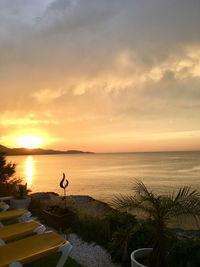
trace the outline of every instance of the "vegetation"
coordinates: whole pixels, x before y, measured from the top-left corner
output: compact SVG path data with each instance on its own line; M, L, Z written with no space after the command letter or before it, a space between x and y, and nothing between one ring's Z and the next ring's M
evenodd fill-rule
M75 222L71 226L71 228L66 229L66 233L74 232L86 242L94 242L103 247L109 252L111 256L113 261L122 263L124 267L125 266L130 266L130 254L135 247L138 243L138 241L141 246L143 240L140 235L143 230L138 228L137 231L137 242L135 242L135 236L132 235L134 226L136 228L141 224L138 224L134 216L126 212L113 211L107 214L102 218L86 215L82 213L78 213ZM148 242L150 238L149 231L145 232L146 242Z
M104 247L110 254L113 261L121 263L124 266L130 266L130 255L133 250L143 247L151 247L155 245L155 228L156 226L153 218L147 217L147 221L140 221L136 220L135 216L125 212L121 212L116 210L107 214L103 217L96 217L87 215L80 211L76 211L75 220L71 224L71 225L64 230L66 234L73 233L77 233L85 242L94 242ZM199 266L194 264L199 261L199 247L200 243L197 239L193 240L178 240L175 233L166 228L165 231L165 252L167 255L165 259L170 267L181 267L186 266L191 267ZM32 214L42 218L42 210L45 206L39 200L33 199L30 205ZM191 251L191 254L187 254L187 250L191 246L191 247L188 251ZM185 261L189 265L183 265ZM190 255L194 255L192 259Z
M200 238L190 238L192 239L182 240L177 240L177 242L173 244L173 246L170 252L168 260L169 262L169 266L176 267L186 267L184 266L190 267L194 267L199 266L200 260Z
M31 190L27 188L27 183L24 185L20 184L17 186L18 190L17 195L17 199L22 199L26 198L29 192L31 192Z
M91 242L95 242L100 245L104 247L105 247L108 241L108 231L107 226L104 221L104 220L100 218L82 214L76 214L76 217L73 224L72 224L70 229L65 229L69 232L74 232L78 234L83 240L90 243Z
M9 181L11 177L15 174L15 169L16 165L11 163L12 162L8 163L7 164L4 153L0 153L0 181L1 183L5 183Z
M17 187L15 187L21 183L21 179L17 178L14 177L14 176L16 169L16 164L10 163L12 162L7 163L6 160L5 155L4 153L0 153L0 196L16 195L17 193Z
M38 217L43 223L44 219L43 209L47 206L39 200L37 199L31 199L31 201L29 205L29 209L32 214L37 217Z
M195 190L192 191L190 187L186 186L182 188L180 188L177 194L174 193L163 196L162 195L158 195L148 190L144 184L140 181L136 181L133 187L135 195L125 196L121 195L117 196L113 199L112 203L117 209L124 210L130 210L141 211L146 217L148 224L151 226L153 235L153 251L152 256L150 262L151 265L157 267L162 267L167 266L167 258L168 254L167 245L167 240L169 240L169 232L167 228L167 225L170 220L174 218L184 218L188 216L191 216L197 220L199 219L200 213L200 194Z

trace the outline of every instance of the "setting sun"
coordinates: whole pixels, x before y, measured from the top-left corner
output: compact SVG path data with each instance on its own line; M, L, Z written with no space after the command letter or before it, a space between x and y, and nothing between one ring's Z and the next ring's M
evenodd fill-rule
M19 137L17 141L18 141L18 144L22 147L32 149L32 148L36 148L41 144L42 140L41 138L34 136L22 136L20 137Z

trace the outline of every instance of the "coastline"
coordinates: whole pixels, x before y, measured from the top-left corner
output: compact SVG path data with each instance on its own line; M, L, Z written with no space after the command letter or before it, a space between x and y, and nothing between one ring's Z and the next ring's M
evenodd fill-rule
M9 148L2 145L0 145L0 153L4 153L8 156L26 155L46 155L69 154L93 154L94 152L85 151L77 150L69 150L63 151L50 149L32 148Z
M108 213L115 211L115 210L106 203L102 201L95 199L90 196L86 195L71 195L66 197L68 205L77 209L78 211L90 216L95 217L101 218L103 217ZM186 239L190 238L199 237L199 228L194 226L190 227L192 225L190 221L186 223L187 224L181 225L176 222L175 222L171 224L170 224L168 228L174 232L175 232L178 238L182 239ZM37 199L46 204L57 205L62 206L64 205L63 198L63 197L58 194L54 192L36 192L38 193L33 193L29 196L33 199ZM139 222L142 219L138 219Z
M88 215L93 216L102 217L107 213L111 212L115 209L112 208L106 203L102 201L95 199L90 196L86 195L69 195L71 196L66 196L67 204L69 206L76 208L81 211ZM39 200L44 203L47 204L62 206L64 205L63 198L64 197L54 192L36 192L38 193L34 193L30 194L31 198Z

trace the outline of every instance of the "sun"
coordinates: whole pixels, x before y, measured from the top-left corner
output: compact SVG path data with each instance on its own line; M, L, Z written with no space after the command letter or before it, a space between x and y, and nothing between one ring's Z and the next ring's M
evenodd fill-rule
M18 137L17 140L18 143L21 147L26 148L33 149L31 148L36 148L41 144L42 140L40 137L34 136L20 136L22 137Z

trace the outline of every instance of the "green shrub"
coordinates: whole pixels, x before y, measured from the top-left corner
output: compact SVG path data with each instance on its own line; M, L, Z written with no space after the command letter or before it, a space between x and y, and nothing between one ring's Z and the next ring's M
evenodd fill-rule
M110 241L108 246L108 250L111 255L113 261L116 262L123 264L123 266L130 266L130 255L132 251L137 249L147 247L151 247L153 246L154 238L154 227L150 224L146 222L142 222L144 223L130 223L126 225L124 225L124 227L117 228L119 229L113 233L111 241ZM166 233L166 241L167 239L166 246L169 248L175 243L177 242L177 239L174 233L168 230ZM133 219L130 218L132 222Z
M72 226L72 231L76 232L81 238L87 242L95 242L100 245L104 247L106 247L108 240L108 235L107 226L104 219L98 218L99 217L94 217L89 215L85 215L81 214L76 217L75 220L74 224Z
M0 196L3 196L16 195L17 190L16 186L22 181L19 179L17 179L13 177L15 173L16 169L16 164L12 164L11 162L7 163L4 153L0 153Z
M29 205L29 209L32 214L37 217L43 221L44 219L43 213L43 209L44 209L46 205L39 200L40 199L35 199L31 198L31 201Z
M120 212L116 211L108 214L102 218L96 217L89 215L81 213L78 213L74 223L71 228L73 232L75 232L80 236L87 242L94 242L104 247L104 248L108 248L110 240L112 239L113 234L117 231L122 228L125 229L129 228L131 224L131 227L137 223L135 218L136 217L132 215L125 212Z
M4 197L5 196L17 196L18 192L18 188L20 185L22 189L23 185L21 185L22 180L19 178L14 177L16 170L16 164L14 163L9 162L9 164L6 160L5 153L0 153L0 196Z
M137 224L137 222L135 216L134 216L129 213L125 212L113 211L112 213L106 214L105 219L106 224L107 223L108 230L109 230L111 235L115 232L119 230L117 229L123 228L127 228L125 227L133 226L132 227Z
M113 261L115 262L119 262L123 264L123 266L130 266L130 255L133 250L144 247L152 247L153 233L152 229L151 228L148 224L139 224L139 223L134 225L130 225L126 227L119 228L116 232L114 232L111 240L109 243L108 250L111 255Z
M16 168L16 164L12 164L11 162L8 163L6 162L5 153L0 153L0 183L8 183L12 178L15 173L16 169L14 168Z
M167 264L171 267L195 267L200 266L200 238L190 238L192 239L182 240L177 240L177 242L172 246L168 259L169 264Z

